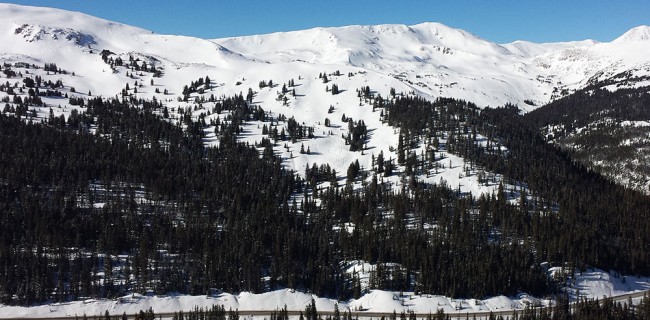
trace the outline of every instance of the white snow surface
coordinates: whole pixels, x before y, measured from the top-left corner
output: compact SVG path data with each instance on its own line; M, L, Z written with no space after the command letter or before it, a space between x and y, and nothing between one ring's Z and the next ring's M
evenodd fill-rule
M204 96L231 96L246 92L250 88L256 92L254 102L275 115L293 116L299 123L315 128L315 138L276 147L275 151L283 158L286 167L302 173L307 165L329 163L340 176L357 159L365 170L370 168L372 156L383 152L385 159L396 159L396 154L389 150L397 145L398 131L382 123L378 111L373 112L370 105L360 103L356 90L366 86L386 99L392 87L397 94L417 94L429 99L452 97L473 102L482 107L514 103L524 111L532 110L561 95L586 86L594 79L602 80L628 70L631 76L650 75L650 41L646 41L647 26L638 27L621 36L628 40L602 43L590 40L571 42L539 44L523 41L506 44L496 44L467 32L439 24L355 26L328 28L211 40L180 36L164 35L70 11L0 3L0 62L26 62L41 66L45 63L56 63L59 68L75 72L74 76L42 75L44 79L63 79L65 85L79 93L92 92L93 96L115 97L127 85L138 81L141 86L135 96L148 99L155 97L172 110L196 106L193 102L177 102L184 85L208 75L215 85ZM450 186L475 195L495 191L499 178L490 186L480 186L475 175L463 175L463 159L441 151L448 169L429 173L424 181L433 182L446 181ZM140 59L163 69L163 76L154 78L149 74L135 76L124 68L112 70L100 57L103 50L113 52L115 57ZM371 133L364 152L350 152L341 135L346 133L346 123L340 120L343 115L356 121L363 120ZM246 123L241 139L252 143L261 141L263 123ZM290 96L286 105L278 99L281 85L295 80L296 97ZM68 114L73 107L61 100L45 98L46 103L64 108L54 110L55 115ZM258 82L272 80L277 86L258 89ZM325 90L335 83L342 92L336 96ZM326 84L317 76L322 73L328 74L330 82ZM219 141L211 133L206 140L209 145ZM299 154L301 145L310 149L311 154ZM194 113L195 118L212 106L205 104L205 108ZM168 90L170 94L154 93L155 89ZM324 126L326 117L333 123L329 128ZM398 184L395 177L389 177L386 182ZM212 114L206 120L224 116ZM47 116L47 110L40 110L39 115ZM0 75L0 81L12 81ZM328 113L329 106L334 107L334 113ZM332 76L337 70L341 76Z
M387 313L397 312L434 313L441 308L447 313L469 313L477 311L497 311L523 309L527 305L545 306L553 303L549 300L537 298L522 293L515 297L497 296L481 300L475 299L453 299L445 296L428 294L416 295L411 292L393 292L372 290L356 300L342 301L317 297L311 294L288 289L283 289L267 293L257 294L246 292L235 294L223 293L210 296L194 296L171 294L163 296L145 296L138 294L127 295L116 300L92 300L48 304L26 307L0 305L0 318L78 316L101 316L107 309L110 314L132 314L151 308L157 313L166 313L193 310L196 306L205 308L215 305L221 305L228 309L244 311L270 311L282 309L286 304L287 310L303 311L313 298L319 311L333 311L337 303L340 311L358 310ZM582 297L603 299L602 298L650 289L650 278L615 275L595 268L575 275L574 285L569 287L571 299L576 299L577 292ZM551 274L562 268L551 268ZM366 269L370 266L365 264Z
M306 166L329 164L341 177L352 162L358 160L363 169L371 168L373 157L383 152L385 159L398 159L394 149L397 145L399 130L388 126L381 121L380 112L367 103L360 103L356 90L367 86L383 97L388 97L392 87L398 95L414 93L433 100L441 94L430 85L453 90L442 94L479 102L490 93L494 104L505 102L494 92L479 92L473 88L468 96L460 83L470 78L443 75L432 69L439 68L438 57L468 72L480 74L483 57L516 57L504 47L481 39L467 32L450 28L440 24L428 23L410 27L401 25L363 26L311 30L213 41L188 37L153 34L149 31L63 10L0 4L0 27L0 61L7 63L24 62L38 66L51 62L75 75L50 74L40 69L13 70L40 76L46 80L62 79L68 95L87 98L86 92L105 97L118 96L127 83L133 89L139 83L138 92L129 91L133 96L163 101L174 118L176 110L197 107L195 102L178 102L183 87L200 78L209 76L214 85L202 96L231 96L246 92L250 88L255 91L254 103L276 117L282 114L314 129L315 138L277 144L274 151L282 158L285 166L303 175ZM476 169L469 176L464 170L464 160L441 149L437 153L442 170L432 170L421 180L432 183L443 181L465 193L479 194L495 192L501 178L497 177L489 184L479 184ZM123 67L113 68L103 61L100 53L107 49L127 62L130 56L163 69L163 77L153 77L146 72L142 75ZM341 136L347 134L347 122L342 121L343 115L356 121L364 120L370 135L363 152L351 152ZM247 122L240 140L257 144L265 137L262 133L263 122ZM44 98L45 103L52 107L55 116L67 115L78 107L69 105L67 99ZM295 80L296 97L290 95L287 104L278 99L281 85ZM398 175L380 179L399 190L401 182ZM205 144L214 145L218 143L211 126L206 132ZM213 103L204 103L203 108L192 113L196 117L212 108ZM219 119L223 122L227 114L207 115L206 121ZM0 73L0 80L22 84L21 78L7 78ZM261 80L275 82L275 87L258 88ZM334 96L327 91L335 83L342 92ZM37 111L38 117L47 118L48 107ZM446 47L458 51L459 58L444 52ZM327 72L330 82L325 83L317 76ZM423 145L414 150L418 155L426 151ZM310 150L309 154L300 154L301 145ZM326 117L332 124L328 127L324 126ZM489 73L498 76L500 70L493 70ZM287 124L280 123L278 130ZM474 85L484 87L474 80Z
M401 92L414 92L430 98L442 96L464 99L483 107L514 103L527 112L559 96L553 93L565 89L571 91L584 87L592 78L601 80L631 69L635 75L647 75L650 61L650 26L638 26L610 43L604 43L588 40L571 42L538 44L524 41L502 44L491 42L464 31L436 23L424 23L412 26L400 25L353 26L333 28L316 28L308 30L209 40L182 36L163 35L78 13L56 9L0 4L0 53L6 56L15 55L29 56L40 62L55 62L64 68L80 67L78 74L83 77L84 87L105 96L113 96L124 84L123 74L112 74L97 53L105 49L117 53L140 54L156 60L165 67L166 75L160 84L178 89L200 74L211 74L222 83L224 92L240 92L242 87L235 86L235 81L246 79L244 89L264 79L286 80L299 74L304 76L337 70L343 73L364 71L358 82L379 90L387 84ZM527 105L524 100L535 101L535 106ZM353 91L356 87L342 88ZM310 103L313 109L318 104Z
M631 29L613 41L613 42L618 43L628 42L635 41L646 41L650 40L650 26L646 25L642 25Z
M579 298L596 299L621 295L632 292L646 291L650 289L650 278L639 277L627 275L622 275L615 272L606 272L602 270L590 268L585 271L581 271L577 270L573 278L569 278L566 289L569 294L571 299L575 300ZM557 273L566 272L566 269L561 267L554 267L549 270L551 276Z

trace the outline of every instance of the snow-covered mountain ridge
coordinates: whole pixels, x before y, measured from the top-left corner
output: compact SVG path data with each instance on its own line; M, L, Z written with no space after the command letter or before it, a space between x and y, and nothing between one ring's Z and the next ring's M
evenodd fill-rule
M650 51L649 26L634 28L612 42L602 43L590 40L572 42L539 44L522 41L505 44L496 44L465 31L451 28L438 23L424 23L412 26L400 25L356 26L333 28L317 28L309 30L210 40L179 36L162 35L77 13L54 9L1 4L0 35L2 53L27 55L38 60L68 60L58 63L64 67L83 65L88 69L83 75L103 84L93 86L96 92L106 95L115 95L114 86L104 84L116 81L102 74L97 67L98 51L107 50L118 53L138 53L151 56L173 66L175 78L187 78L197 71L191 66L199 66L219 73L226 87L234 86L237 78L257 80L268 78L276 68L294 70L316 69L325 71L336 68L352 71L365 71L364 81L372 83L390 77L399 81L404 89L432 98L443 96L465 99L481 106L493 106L513 103L525 110L530 110L560 96L599 80L605 80L621 73L631 71L630 76L648 75L650 62L646 53Z
M440 97L451 97L476 103L480 107L513 104L525 111L533 110L552 100L594 83L607 80L610 89L648 85L650 72L650 43L647 39L649 26L636 27L610 43L600 43L592 40L540 44L522 41L505 44L494 43L467 32L436 23L424 23L412 26L398 25L356 26L325 28L242 37L209 40L182 36L164 35L78 13L56 9L0 4L0 61L10 64L23 63L38 65L53 63L75 75L41 74L45 80L62 81L70 95L85 98L96 96L111 97L127 94L135 97L163 101L172 111L193 107L196 119L205 111L196 105L202 99L235 95L249 91L255 94L253 103L276 115L288 115L301 124L313 127L318 140L296 141L274 150L285 160L286 166L299 172L313 163L329 163L339 174L357 159L364 168L372 167L372 158L381 152L395 159L394 147L398 144L398 131L385 125L377 113L361 100L357 91L364 87L381 96L415 94L431 100ZM454 165L440 173L427 178L430 183L441 179L474 194L494 191L494 186L486 188L458 172L464 166ZM365 146L367 153L351 152L343 138L348 124L344 119L362 120L372 133ZM215 84L203 94L192 93L186 100L182 89L197 79L209 76ZM251 123L241 139L258 144L264 136L261 123ZM43 98L46 105L63 106L54 110L54 116L69 115L75 107L60 99ZM134 70L134 65L119 67L109 61L119 59L126 61L132 60L156 69L155 74ZM279 92L281 83L296 83L286 92ZM210 132L207 144L219 140ZM337 85L339 94L332 95L329 88ZM48 110L40 110L38 116L46 119ZM321 80L320 74L329 74L329 82ZM214 120L223 116L209 115L205 120ZM268 80L278 85L262 87ZM314 152L303 154L298 151L303 148Z
M528 130L516 108L484 109L449 97L475 102L481 107L512 103L532 115L549 109L541 105L564 95L575 97L572 91L595 84L611 89L646 86L649 79L647 27L637 27L609 44L592 41L540 44L521 41L500 45L440 24L352 26L213 40L159 34L67 11L0 4L0 32L0 97L3 107L0 119L64 132L74 138L91 136L101 143L110 138L143 151L128 159L144 160L132 171L143 174L112 184L112 177L90 180L78 207L83 210L112 212L128 191L133 210L160 207L175 230L186 217L176 211L188 200L173 195L160 202L160 185L150 177L186 176L184 168L216 168L211 175L192 171L194 180L177 179L189 193L204 190L229 189L215 204L234 203L217 210L205 205L207 216L253 211L234 207L240 202L230 200L248 189L290 176L297 182L274 202L257 202L257 207L271 209L244 221L267 221L277 203L297 217L330 216L324 209L338 203L333 196L384 198L366 224L346 206L338 209L323 228L323 239L337 233L341 239L398 224L400 228L393 240L411 233L439 237L446 236L442 230L456 228L443 209L466 208L464 221L476 222L482 243L508 246L521 236L520 253L532 248L554 248L526 241L535 238L513 227L521 212L555 225L555 213L574 215L555 194L570 192L574 184L585 189L584 195L605 194L602 187L578 183L587 175L562 159L548 156L551 146ZM398 288L380 284L383 275L410 270L444 270L468 267L452 276L470 279L479 286L485 284L480 262L489 260L484 254L452 264L410 266L402 258L395 254L385 261L350 254L331 265L331 269L351 280L342 287L360 297L347 306L363 309L384 304L373 297L395 297L395 293L369 290L376 288ZM172 291L156 280L126 276L136 251L131 247L113 253L97 250L96 263L103 272L92 272L98 285L106 282L124 292ZM220 172L231 163L254 159L286 168L270 179L230 181L233 171ZM275 272L267 264L248 277L258 283L256 291L312 288ZM529 261L522 272L534 269L540 284L548 277L540 266L562 266L567 257L544 255ZM151 259L139 254L141 270L188 250L163 243ZM13 148L11 127L4 126L4 160L39 143ZM585 252L609 252L611 257L636 252L628 247L611 247L609 242L590 246ZM474 298L529 290L527 285L502 289L468 293ZM243 289L227 282L231 275L203 282L231 292ZM499 228L480 216L482 209L498 218L502 212L511 212ZM447 299L420 295L418 302L425 311ZM440 209L428 206L422 192L447 199ZM4 296L4 301L31 302L28 291ZM602 220L597 215L565 230L594 230L589 222ZM176 149L203 152L183 164L171 160L184 157ZM403 282L410 290L422 290L408 271ZM229 154L233 141L245 142L246 152ZM270 195L280 189L275 183L251 193ZM9 172L31 157L15 157L16 163L3 161ZM219 234L236 230L216 220L213 225ZM647 244L641 227L626 233ZM40 302L65 293L65 282L56 293L35 298ZM275 228L254 224L255 228L274 237ZM584 209L585 215L619 209L603 205L603 210ZM425 289L437 295L448 289L436 284ZM170 147L179 135L187 139L181 148ZM392 204L390 200L413 202L413 209ZM452 235L471 234L461 223ZM167 163L152 166L159 155L169 156ZM225 275L222 265L214 264L215 275ZM229 161L224 165L214 156L214 150ZM105 150L83 144L76 150ZM351 259L369 261L348 268ZM498 305L515 307L505 296ZM248 174L255 165L246 165L238 171ZM151 149L162 152L149 158L144 152ZM130 166L115 160L109 168ZM281 255L268 249L268 261ZM560 239L571 249L572 238ZM66 162L75 152L62 154ZM158 170L178 163L174 170ZM465 261L479 261L475 269ZM450 300L449 308L463 305ZM575 183L565 177L575 173ZM202 149L201 144L220 148ZM25 141L19 133L14 141ZM474 203L494 204L474 207ZM197 289L198 294L213 290Z

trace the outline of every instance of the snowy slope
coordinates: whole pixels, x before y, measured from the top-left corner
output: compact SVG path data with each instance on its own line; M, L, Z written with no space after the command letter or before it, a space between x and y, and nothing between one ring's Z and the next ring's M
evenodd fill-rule
M417 92L431 97L448 96L463 98L483 106L492 105L501 105L507 102L518 103L527 97L544 95L534 85L534 76L530 76L521 63L522 57L516 56L505 47L484 40L464 31L450 28L436 23L425 23L413 26L397 25L355 26L336 28L320 28L303 31L214 40L219 43L246 56L271 63L298 61L311 64L332 64L358 67L400 80Z
M532 101L538 106L558 96L564 88L568 92L585 86L595 79L603 80L628 70L648 75L650 66L650 59L646 53L650 51L649 26L641 26L633 29L610 43L600 43L589 40L573 42L538 44L522 41L501 45L480 38L466 31L451 28L438 23L425 23L412 26L400 25L356 26L317 29L243 37L209 40L181 36L159 35L145 30L63 10L0 4L0 41L0 52L3 56L26 55L41 61L56 61L65 68L82 67L82 73L95 81L88 81L89 89L108 96L115 94L122 79L106 73L106 66L97 56L98 51L107 50L117 53L138 53L160 61L173 80L162 84L172 87L186 83L196 73L217 73L226 87L233 87L237 80L245 78L255 83L261 79L270 79L303 69L303 73L335 69L366 72L362 80L372 83L385 83L388 77L396 79L406 92L413 91L428 97L448 96L465 99L481 106L495 106L513 102L525 110L536 108L523 101ZM234 91L242 88L228 88Z
M318 28L302 31L222 39L214 41L254 59L271 63L295 61L313 64L335 64L359 67L396 78L412 86L414 90L432 96L450 96L463 98L483 106L510 103L518 104L523 110L530 110L535 107L525 104L524 100L533 101L538 106L560 96L562 90L572 91L585 86L595 80L604 80L623 71L632 70L643 75L648 75L648 56L642 53L650 51L650 43L647 39L648 27L642 26L633 29L611 43L601 43L591 40L571 42L538 44L524 41L501 45L490 42L466 32L435 23L426 23L413 26L397 25L355 26L335 28Z
M132 315L151 308L157 313L169 313L193 310L197 307L208 308L214 305L222 305L227 310L253 311L257 310L266 311L281 310L284 306L290 311L301 311L314 300L318 311L334 311L336 304L341 312L361 310L369 312L388 313L414 312L419 314L436 313L439 308L446 313L458 313L463 315L467 313L487 311L522 310L528 305L537 306L553 305L551 300L535 298L523 293L516 297L498 296L482 300L472 299L452 299L444 296L423 294L419 295L409 292L393 292L373 290L356 300L340 301L318 297L307 293L286 289L259 294L244 292L237 294L222 293L212 296L203 295L199 296L177 295L161 296L145 296L138 294L129 295L116 300L91 300L26 307L0 305L0 319L7 318L83 316L102 316L106 310L113 315ZM650 279L618 275L595 269L591 269L584 272L578 272L571 281L573 284L568 289L571 301L576 301L582 298L600 299L629 293L650 290ZM550 273L560 273L562 268L551 268Z
M230 96L255 90L254 102L275 116L284 115L314 129L315 138L275 147L286 166L301 173L308 165L329 163L339 174L344 173L350 163L358 160L363 168L370 168L372 157L383 151L385 158L397 158L394 151L399 131L383 124L378 112L358 98L356 90L368 86L376 94L387 98L392 87L397 94L417 94L429 99L452 97L474 102L481 106L493 106L514 103L524 110L531 110L554 98L590 84L596 79L604 80L618 75L621 84L630 77L650 74L650 44L647 26L635 28L611 43L599 43L590 40L574 42L538 44L522 41L501 45L480 38L468 32L439 24L356 26L333 28L318 28L301 31L212 40L159 34L77 13L55 9L0 4L0 60L5 63L25 62L36 65L54 63L75 75L50 74L37 70L24 70L54 81L61 79L71 96L116 96L129 85L129 95L163 101L172 111L197 107L193 101L179 102L183 86L208 75L214 84L203 96ZM479 185L476 175L463 175L463 160L440 149L446 170L432 172L423 179L429 182L446 181L449 185L474 194L494 191L498 183L487 186ZM341 136L347 133L347 122L341 121L344 115L355 120L364 120L371 134L363 152L351 152ZM162 77L111 66L102 60L101 52L108 52L114 57L144 61L162 71ZM247 123L241 140L258 143L263 137L261 128L264 123ZM46 99L46 103L64 108L54 110L55 115L68 114L73 107L63 100ZM296 95L281 94L280 87L294 80ZM193 113L197 117L211 108L210 103L205 103ZM258 82L272 80L277 86L258 88ZM334 83L342 90L335 96L327 91ZM328 74L330 82L325 84L318 76L322 73ZM397 187L400 180L395 176L386 179ZM205 120L215 120L225 115L210 114ZM216 143L217 139L209 134L206 143ZM310 154L299 154L300 147L311 150ZM6 79L0 74L1 81L20 82L20 79ZM39 116L47 116L47 110L38 110ZM644 83L629 82L625 85L639 85ZM332 124L328 127L324 126L327 118ZM622 79L620 73L630 71Z
M622 43L631 42L646 41L650 40L650 26L642 25L631 29L613 41L613 43Z
M116 53L141 54L158 61L173 70L187 68L193 65L221 67L230 65L232 61L239 61L241 57L218 45L202 39L179 36L156 35L149 31L97 18L83 14L48 8L29 7L7 4L0 4L0 38L2 42L0 53L4 59L24 60L24 57L30 57L40 64L54 62L63 69L76 70L77 75L84 78L72 83L78 82L83 85L78 86L106 96L111 96L117 93L124 84L125 78L118 74L112 74L109 67L101 60L100 51L109 50Z

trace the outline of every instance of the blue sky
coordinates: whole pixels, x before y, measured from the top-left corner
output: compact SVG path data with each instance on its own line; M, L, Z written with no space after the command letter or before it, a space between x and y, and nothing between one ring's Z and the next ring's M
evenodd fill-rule
M650 0L617 1L613 0L570 1L542 0L473 0L465 1L431 0L401 1L397 0L353 1L330 0L326 1L298 0L255 1L245 0L196 0L192 1L142 0L135 1L117 0L24 0L7 2L29 5L53 7L82 12L103 18L136 26L164 34L176 34L210 38L214 38L306 29L314 27L395 23L411 25L423 22L439 22L449 26L466 30L488 40L501 43L522 39L537 42L546 42L591 39L609 42L631 28L640 25L650 25Z

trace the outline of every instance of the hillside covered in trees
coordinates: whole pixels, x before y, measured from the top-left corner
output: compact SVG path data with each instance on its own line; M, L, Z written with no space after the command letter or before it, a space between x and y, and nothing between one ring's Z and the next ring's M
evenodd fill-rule
M534 297L548 301L581 300L572 290L579 272L600 268L622 283L629 276L650 276L650 231L647 157L649 131L647 69L642 28L612 43L496 44L439 24L325 28L289 33L213 40L153 34L148 31L62 10L0 4L0 36L0 305L23 306L170 294L187 297L288 292L354 302L380 292L405 305L406 296L432 302L430 295L444 296L450 309L454 299L476 300L500 295ZM624 305L582 303L580 307L603 314L633 314ZM225 318L225 310L212 309L215 317ZM529 310L528 318L546 318Z
M523 289L535 295L553 294L561 283L548 278L542 262L581 268L592 266L645 276L648 270L648 197L616 185L572 161L568 154L548 143L511 107L480 110L469 103L448 98L430 102L414 96L375 101L387 124L401 129L396 160L377 160L375 166L361 170L352 164L345 184L338 186L337 177L325 166L315 166L303 177L283 168L273 152L271 139L252 146L236 140L240 124L263 117L264 112L240 96L223 99L214 106L230 113L229 121L221 124L219 146L209 147L203 143L205 123L191 119L175 125L164 118L164 107L156 101L96 98L85 101L86 112L66 118L53 117L41 123L20 119L10 111L0 115L3 220L0 226L0 297L3 303L26 304L51 300L64 301L86 297L116 297L127 292L173 292L204 295L213 288L230 292L246 291L259 292L285 287L309 290L318 295L347 299L371 289L441 293L454 297L481 297L498 294L515 294ZM418 144L433 145L443 138L450 152L467 158L467 167L480 166L526 184L517 201L510 201L502 185L496 194L476 196L460 192L450 185L423 183L418 177L434 166L435 151L423 156L411 151ZM362 287L356 275L343 272L341 263L360 259L377 265L367 287ZM404 186L398 191L381 182L384 176L403 175ZM353 182L364 174L371 180L361 188L353 188ZM477 143L477 133L505 147ZM30 108L25 101L15 109ZM404 168L394 172L387 167Z
M627 187L632 188L647 194L650 193L650 170L648 166L650 155L648 135L650 131L650 95L647 87L632 89L622 89L612 92L602 88L603 84L596 84L567 97L553 102L541 108L529 113L525 117L531 126L538 128L546 135L546 139L553 142L571 154L571 157L588 167Z

